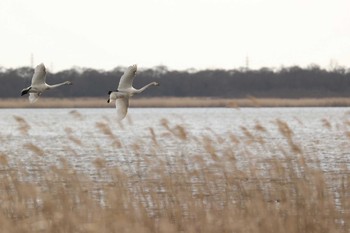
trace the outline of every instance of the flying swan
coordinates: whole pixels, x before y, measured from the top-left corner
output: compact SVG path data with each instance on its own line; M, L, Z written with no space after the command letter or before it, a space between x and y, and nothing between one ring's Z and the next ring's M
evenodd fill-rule
M116 107L117 111L117 120L120 121L126 116L129 104L129 97L133 96L133 95L141 93L146 89L151 86L159 86L159 83L155 82L152 82L139 89L134 89L136 88L132 87L133 81L135 77L137 69L137 65L131 65L133 66L129 66L122 76L121 76L117 90L111 91L108 92L109 96L107 103L109 103L114 100L115 100Z
M72 85L72 82L68 81L53 85L48 85L46 82L46 69L43 63L37 65L34 72L31 83L31 86L30 86L26 88L21 91L21 96L22 96L29 93L29 99L30 103L35 103L44 91L59 87L59 86L66 85Z

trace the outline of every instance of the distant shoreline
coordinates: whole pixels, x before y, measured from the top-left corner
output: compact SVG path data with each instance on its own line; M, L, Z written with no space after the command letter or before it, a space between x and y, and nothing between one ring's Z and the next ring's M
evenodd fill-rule
M337 97L331 98L305 98L295 99L273 98L243 98L237 99L202 97L156 97L152 98L132 98L130 101L130 107L162 107L167 108L184 107L226 107L230 108L249 107L350 107L350 98ZM36 103L32 104L29 103L27 98L21 98L4 98L0 99L0 108L109 108L114 106L114 104L107 104L107 98L90 97L86 98L56 98L42 97Z

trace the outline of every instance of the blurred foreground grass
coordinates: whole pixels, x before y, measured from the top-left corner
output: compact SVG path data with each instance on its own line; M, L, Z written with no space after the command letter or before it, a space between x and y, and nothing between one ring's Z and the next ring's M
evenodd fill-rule
M97 170L95 176L91 176L75 168L63 157L57 165L30 167L20 162L9 162L14 159L4 153L0 153L0 232L166 232L326 232L350 232L350 172L346 164L340 164L335 173L327 173L322 170L317 154L305 154L301 145L294 140L294 134L287 122L276 120L276 124L284 143L266 143L268 130L258 123L253 130L242 127L243 136L230 135L228 144L222 144L223 138L219 135L207 133L200 138L193 138L182 125L171 126L164 118L161 123L166 130L166 134L157 135L153 128L148 129L152 144L140 140L129 146L123 145L106 123L96 123L96 129L107 136L108 140L112 141L112 146L123 149L137 155L132 168L135 171L131 174L116 166L109 166L105 159L97 157L91 165ZM203 153L191 156L191 147L184 147L180 156L171 159L156 151L167 151L165 140L170 140L180 145L187 141L196 142L196 147L200 147ZM257 161L256 147L263 147L279 156ZM23 147L42 158L47 152L33 143L26 143ZM15 116L20 131L26 135L30 126L23 117ZM69 140L80 147L83 143L68 127L65 131ZM154 154L144 155L145 147L153 149ZM235 147L239 143L245 153L237 153ZM245 167L239 165L241 160L248 161ZM331 123L325 120L324 127L330 127ZM350 136L348 132L344 132L344 137Z

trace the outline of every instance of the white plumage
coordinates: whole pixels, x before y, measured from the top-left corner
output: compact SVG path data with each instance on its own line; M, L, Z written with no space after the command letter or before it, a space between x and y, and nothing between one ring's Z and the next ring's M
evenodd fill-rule
M126 116L129 105L129 98L134 95L142 92L146 89L151 86L159 86L159 83L155 82L152 82L139 89L135 89L132 85L136 74L137 69L137 65L131 65L133 66L129 66L120 79L117 90L113 91L109 91L109 98L107 101L108 103L114 100L115 100L116 107L117 111L117 120L120 121Z
M48 85L46 82L46 69L43 63L42 63L38 65L37 65L34 72L31 83L31 86L30 86L26 88L21 91L21 96L22 96L29 93L29 99L30 103L32 103L36 102L43 92L50 89L56 88L63 85L69 85L73 84L69 81L53 85Z

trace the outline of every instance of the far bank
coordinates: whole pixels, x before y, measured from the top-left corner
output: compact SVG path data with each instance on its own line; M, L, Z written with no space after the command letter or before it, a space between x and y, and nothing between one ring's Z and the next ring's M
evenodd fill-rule
M256 98L252 97L235 99L202 97L165 97L163 98L158 97L154 98L130 98L130 107L230 107L234 108L245 107L346 107L350 106L350 98L345 98L341 97L337 98L303 98L299 99L265 98ZM29 103L27 98L14 98L0 99L0 108L107 108L114 107L114 103L107 104L107 98L57 98L41 97L36 103L32 104Z

